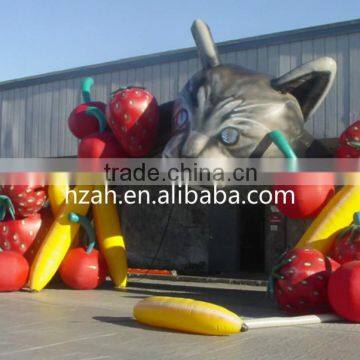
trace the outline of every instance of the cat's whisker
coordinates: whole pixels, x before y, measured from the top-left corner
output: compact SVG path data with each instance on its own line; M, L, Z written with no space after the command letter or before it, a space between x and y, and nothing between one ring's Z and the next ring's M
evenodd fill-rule
M227 121L234 121L234 124L237 125L243 124L244 122L247 123L261 127L267 131L267 132L271 132L272 130L262 123L259 122L252 119L240 117L235 116L237 117L230 116L229 120ZM228 127L228 122L227 125Z
M241 106L234 108L234 111L239 111L246 110L251 108L266 107L273 107L274 105L274 103L258 103L256 104L250 104L242 106ZM278 105L282 105L284 104L280 104Z

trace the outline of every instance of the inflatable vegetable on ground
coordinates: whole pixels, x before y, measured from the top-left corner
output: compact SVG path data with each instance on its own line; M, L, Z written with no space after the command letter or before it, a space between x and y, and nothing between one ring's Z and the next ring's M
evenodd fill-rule
M24 255L31 246L37 236L37 235L42 223L41 216L38 214L31 215L25 218L17 219L15 217L15 210L10 198L4 195L0 195L0 247L5 250L12 250ZM8 212L9 216L5 217Z
M328 289L329 302L336 313L341 316L350 321L356 322L360 322L360 261L351 261L343 265L332 274L329 280Z
M296 248L310 247L318 250L327 255L331 249L334 237L337 233L351 224L355 212L359 210L360 198L360 186L355 186L347 185L337 192L322 210L309 227L296 245Z
M91 111L91 109L95 108L99 109L102 113L105 113L106 105L102 102L95 102L91 100L91 88L95 81L91 78L85 78L82 83L82 95L84 103L76 107L69 116L68 123L70 130L75 137L81 139L93 133L100 131L99 122L98 120Z
M19 290L24 287L27 281L29 272L29 266L26 260L22 255L17 252L13 251L5 251L0 253L0 291L15 291Z
M133 312L135 319L141 323L157 327L171 329L184 332L195 333L207 335L228 335L240 332L244 321L236 314L220 306L211 303L182 298L171 297L153 296L140 301L135 306Z
M332 258L341 264L351 261L356 260L360 260L360 212L356 212L354 215L354 220L352 224L344 230L339 233L335 239L333 248L332 253ZM360 203L359 206L360 209Z
M34 291L40 291L46 286L55 274L64 258L72 245L80 226L78 223L71 222L68 218L70 213L74 212L80 215L86 215L89 208L90 194L91 186L76 186L73 195L69 195L68 203L64 204L59 214L55 219L36 256L31 267L30 274L30 289ZM86 197L84 200L85 204L81 204L74 200L82 197L82 190L88 191Z
M339 139L339 145L336 153L336 157L343 158L360 158L360 121L357 121L347 128L341 135Z
M106 111L108 124L125 151L131 156L136 157L143 157L149 154L155 143L158 129L159 117L159 109L155 98L150 92L143 88L137 87L130 87L126 88L121 88L113 94Z
M323 313L330 310L327 297L327 285L329 277L333 271L339 267L339 264L327 257L317 250L309 249L292 249L284 255L277 266L273 270L272 275L275 281L275 294L278 304L284 311L295 314L304 314Z
M15 208L15 212L16 216L21 217L26 217L34 214L40 211L44 206L46 202L46 188L42 185L35 184L33 185L6 185L2 186L2 192L10 198Z
M115 285L116 288L122 288L126 287L127 281L127 260L124 240L120 225L119 215L115 204L110 202L106 204L107 203L93 204L93 213L97 238L101 252L105 258L110 276ZM105 186L99 186L94 189L101 193L101 199L106 199L105 190Z
M87 217L78 215L74 213L70 213L69 216L70 221L76 223L80 223L84 228L87 234L89 243L87 247L80 247L72 249L68 252L59 269L60 275L65 284L74 289L83 290L88 290L96 288L105 281L107 270L105 261L98 250L94 249L96 236L90 222Z
M104 113L96 108L92 107L88 109L88 114L91 115L97 119L99 123L99 131L91 134L85 137L80 141L78 149L78 158L119 158L127 156L112 132L106 130L106 119Z
M277 193L278 201L276 205L283 214L290 218L307 218L316 216L335 193L335 189L333 185L323 184L321 180L329 180L329 175L321 173L296 173L292 174L286 174L287 178L292 178L292 185L276 185L272 186L272 190ZM296 156L286 139L280 131L274 131L270 133L270 137L283 153L285 157L295 160ZM290 199L285 198L287 191L291 191L294 195L294 203L290 203ZM309 177L313 177L316 181L318 185L302 185L309 180Z

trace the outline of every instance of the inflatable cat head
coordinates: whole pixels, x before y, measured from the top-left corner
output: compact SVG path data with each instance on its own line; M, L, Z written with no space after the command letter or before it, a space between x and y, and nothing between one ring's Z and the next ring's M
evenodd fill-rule
M304 129L304 123L321 103L330 89L336 74L336 63L332 58L323 57L305 64L277 78L255 72L236 65L225 65L220 63L218 53L209 29L205 23L197 19L192 25L192 32L200 57L202 69L189 80L180 93L178 98L174 103L171 122L172 136L163 150L163 157L282 157L281 153L269 140L267 134L273 130L281 130L293 147L299 157L303 157L310 153L312 157L326 156L326 151Z

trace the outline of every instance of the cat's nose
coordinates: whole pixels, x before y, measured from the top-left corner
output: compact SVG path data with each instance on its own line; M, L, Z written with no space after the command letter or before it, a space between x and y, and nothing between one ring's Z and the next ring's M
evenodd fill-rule
M183 145L180 153L180 157L187 157L192 158L199 157L200 155L204 150L209 142L210 138L207 136L203 134L199 133L195 131L191 131L189 135L185 141Z

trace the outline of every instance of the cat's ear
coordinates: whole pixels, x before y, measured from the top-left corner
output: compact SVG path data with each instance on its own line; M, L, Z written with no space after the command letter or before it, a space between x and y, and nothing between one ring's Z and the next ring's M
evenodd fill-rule
M206 23L198 19L193 22L191 29L192 34L197 47L202 65L203 68L206 69L219 65L220 63L219 57L216 46L213 39L209 28Z
M292 94L298 101L302 110L305 121L318 108L329 91L335 78L337 66L334 59L327 57L323 57L304 64L281 76L272 80L272 87L279 91Z

